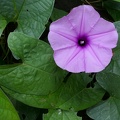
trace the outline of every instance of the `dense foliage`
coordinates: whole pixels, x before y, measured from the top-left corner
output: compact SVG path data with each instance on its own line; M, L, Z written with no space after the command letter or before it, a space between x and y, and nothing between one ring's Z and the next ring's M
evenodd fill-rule
M94 7L100 14L103 18L114 23L114 24L120 37L120 6L120 0L80 0L23 0L0 0L0 88L0 120L65 120L120 120L120 43L120 38L119 36L117 47L113 49L113 56L111 61L107 68L100 72L96 73L71 73L67 71L63 70L56 65L53 58L53 51L48 41L48 37L49 27L52 22L62 17L68 13L72 8L84 4L88 4Z

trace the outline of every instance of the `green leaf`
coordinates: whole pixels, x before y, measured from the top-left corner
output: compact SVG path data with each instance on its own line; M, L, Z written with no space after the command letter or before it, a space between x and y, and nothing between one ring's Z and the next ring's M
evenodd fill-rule
M0 120L20 120L16 110L14 108L12 104L7 97L2 91L0 88Z
M68 78L67 83L66 83L62 86L61 87L55 94L51 101L55 99L56 99L56 108L64 109L65 110L70 110L68 109L72 108L76 111L82 110L94 105L100 101L104 94L104 93L103 89L100 88L95 85L95 87L93 88L91 87L87 88L87 84L91 82L92 79L86 74L84 73L80 73L82 74L73 74Z
M113 50L116 51L120 49L120 21L116 21L118 22L114 22L114 24L117 30L118 34L118 40L117 47Z
M118 99L114 97L110 97L107 101L104 101L100 103L94 107L88 110L87 113L92 119L97 120L119 120L120 118L120 99Z
M16 22L18 23L18 27L17 27L16 31L21 32L33 37L38 38L39 38L45 29L45 26L48 21L49 18L52 12L53 7L54 3L54 0L18 0L20 1L16 0L0 0L0 14L5 17L8 22Z
M49 114L44 114L43 118L45 119L43 120L82 120L82 118L77 116L77 115L78 114L71 110L69 111L64 111L60 109L56 110L51 110L47 113Z
M53 93L50 94L45 96L40 95L26 94L21 94L16 92L9 89L4 88L5 91L13 97L18 100L28 105L35 106L33 107L46 108L59 108L65 110L70 110L68 109L72 108L76 111L82 110L94 105L100 101L104 94L104 92L96 83L94 88L88 88L86 87L87 85L91 80L85 73L82 74L74 74L68 79L67 83L65 83L61 84L60 88Z
M115 75L115 73L105 72L101 72L103 73L99 73L97 76L97 80L100 85L108 92L109 92L110 96L120 99L120 91L119 93L120 89L119 87L120 85L120 73L118 76L117 72Z
M50 17L52 21L54 21L68 14L68 13L62 10L55 8L54 8L52 13L51 17Z
M7 23L5 19L3 19L5 18L0 15L0 37L2 33L5 28Z
M119 2L120 2L120 0L113 0Z
M4 87L2 87L5 91L6 92L11 96L17 100L18 100L27 105L39 108L47 108L45 109L51 108L55 108L55 104L54 101L56 100L50 101L50 100L49 96L51 95L36 95L32 94L20 93L16 91L11 90Z
M103 6L107 9L108 13L112 16L115 21L116 21L120 20L120 0L119 2L116 0L110 0L112 1L108 0L103 2Z
M53 52L49 45L46 43L40 40L35 39L27 36L21 33L14 32L10 34L8 40L8 45L13 54L22 60L22 63L10 65L5 65L0 67L0 84L5 87L19 93L23 94L42 95L46 95L51 93L58 89L62 82L66 74L66 72L57 67L53 59Z
M99 120L119 120L120 118L120 113L119 115L120 111L120 86L119 88L120 84L120 75L116 75L113 73L101 72L103 73L98 74L97 76L97 80L100 85L110 94L110 96L107 100L100 103L95 106L87 111L87 113L92 119Z

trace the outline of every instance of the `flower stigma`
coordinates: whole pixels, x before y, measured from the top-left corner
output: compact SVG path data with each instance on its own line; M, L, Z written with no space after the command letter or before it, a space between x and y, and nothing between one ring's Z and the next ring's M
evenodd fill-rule
M79 47L80 46L85 46L86 43L85 40L82 39L78 40Z
M85 38L83 37L79 39L78 40L78 45L82 47L85 47L87 45L87 41L89 41Z

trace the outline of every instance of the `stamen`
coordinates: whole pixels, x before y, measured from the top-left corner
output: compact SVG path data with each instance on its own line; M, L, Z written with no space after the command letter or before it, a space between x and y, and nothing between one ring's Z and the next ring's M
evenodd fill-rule
M81 45L84 45L86 43L84 42L86 41L83 40L79 41L80 46Z

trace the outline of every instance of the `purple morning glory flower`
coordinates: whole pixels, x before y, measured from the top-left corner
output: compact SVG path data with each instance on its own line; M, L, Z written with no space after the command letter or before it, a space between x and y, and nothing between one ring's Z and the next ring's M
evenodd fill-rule
M50 25L50 31L48 37L50 44L54 51L54 59L57 65L61 68L73 73L84 72L89 73L94 72L98 72L102 70L110 63L112 56L112 48L116 47L117 42L118 38L118 34L115 28L113 23L109 22L104 19L100 17L99 13L91 6L87 5L84 5L73 8L71 11L67 16L65 16L54 22Z

